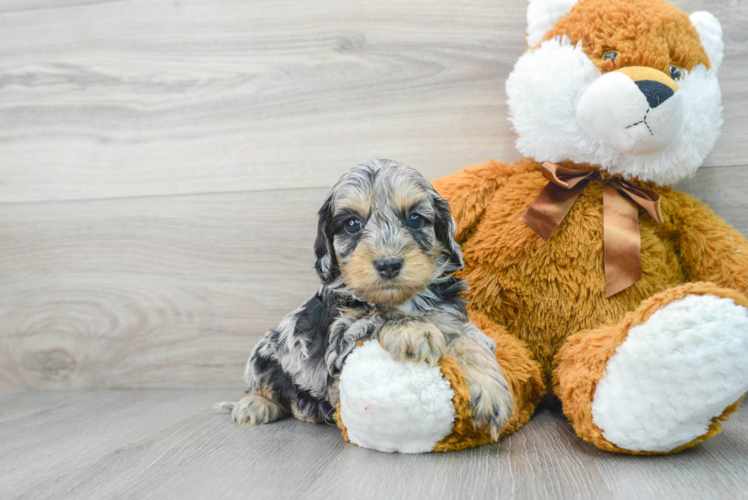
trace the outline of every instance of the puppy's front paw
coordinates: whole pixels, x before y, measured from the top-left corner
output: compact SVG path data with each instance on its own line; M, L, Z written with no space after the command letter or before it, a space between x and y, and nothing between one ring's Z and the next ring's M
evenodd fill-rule
M469 384L472 402L472 408L473 414L472 418L474 428L483 430L491 435L492 440L497 441L500 434L513 414L513 397L501 372L487 373L483 376L473 376Z
M408 361L425 362L431 366L435 366L447 351L445 338L441 331L432 323L423 321L396 321L384 324L379 333L379 339L381 344L396 361Z
M279 419L285 416L285 412L281 405L257 393L253 393L244 397L233 405L231 414L233 422L241 426L254 426L269 423Z
M470 388L473 426L488 433L494 441L498 440L500 434L514 413L514 403L513 396L496 358L491 350L486 348L485 344L475 335L464 336L453 343L450 353L455 359Z

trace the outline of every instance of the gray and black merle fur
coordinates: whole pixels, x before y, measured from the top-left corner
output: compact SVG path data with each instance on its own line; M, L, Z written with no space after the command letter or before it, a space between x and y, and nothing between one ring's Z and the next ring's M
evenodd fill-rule
M444 345L455 358L471 388L475 427L485 427L496 437L512 414L514 401L493 353L496 344L470 322L461 294L466 290L466 283L452 274L463 266L461 251L454 239L455 225L447 203L416 170L389 160L375 160L357 166L339 180L330 190L318 214L318 232L315 244L316 269L323 286L310 300L286 316L277 327L269 331L253 350L246 366L245 379L249 385L248 395L239 402L225 404L237 424L248 425L266 423L291 414L304 421L334 423L333 414L338 398L336 382L346 357L360 340L377 337L384 327L391 331L401 325L426 322L440 332L444 339L424 348L424 353L400 352L403 356L428 360L428 350L437 349L431 362L441 357L437 344ZM398 286L406 289L407 300L391 302L377 291L389 283L367 269L368 260L352 257L358 245L366 247L365 255L402 255L431 256L433 268L422 288L404 279ZM355 263L366 276L363 282L349 272ZM362 229L352 235L344 226L358 220ZM369 211L355 209L361 200L369 200ZM411 227L416 212L422 227ZM411 199L417 200L413 207L399 206ZM346 282L346 273L359 287Z

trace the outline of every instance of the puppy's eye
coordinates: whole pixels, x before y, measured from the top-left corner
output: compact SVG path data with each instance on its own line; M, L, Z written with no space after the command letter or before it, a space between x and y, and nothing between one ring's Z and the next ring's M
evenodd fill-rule
M423 227L425 222L422 216L416 214L412 214L407 218L407 223L408 227L415 229L419 229Z
M353 234L358 233L362 228L362 222L358 219L353 218L348 220L345 224L345 229L347 233Z
M680 80L682 76L682 69L679 67L674 65L670 65L669 68L669 73L672 79L676 81Z
M610 50L605 52L602 56L602 60L615 62L619 54L619 52L614 50Z

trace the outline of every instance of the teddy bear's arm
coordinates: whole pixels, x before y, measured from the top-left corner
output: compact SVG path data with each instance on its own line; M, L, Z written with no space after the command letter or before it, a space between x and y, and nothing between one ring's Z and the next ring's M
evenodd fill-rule
M690 281L708 281L723 287L731 288L743 292L748 292L748 242L742 234L730 226L703 203L683 193L672 193L675 195L669 207L664 207L667 213L672 213L678 232L678 245L681 262Z
M503 185L509 177L516 173L514 166L510 164L496 162L491 160L487 163L474 165L432 182L433 186L441 196L449 201L451 211L457 225L456 241L463 243L472 230L482 217L493 193Z

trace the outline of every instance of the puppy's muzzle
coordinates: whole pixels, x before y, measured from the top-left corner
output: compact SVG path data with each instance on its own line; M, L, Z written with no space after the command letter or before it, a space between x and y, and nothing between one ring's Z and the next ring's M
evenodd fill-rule
M374 266L379 276L385 279L392 279L399 275L400 271L403 266L402 258L390 257L385 257L383 258L379 258L374 261Z

